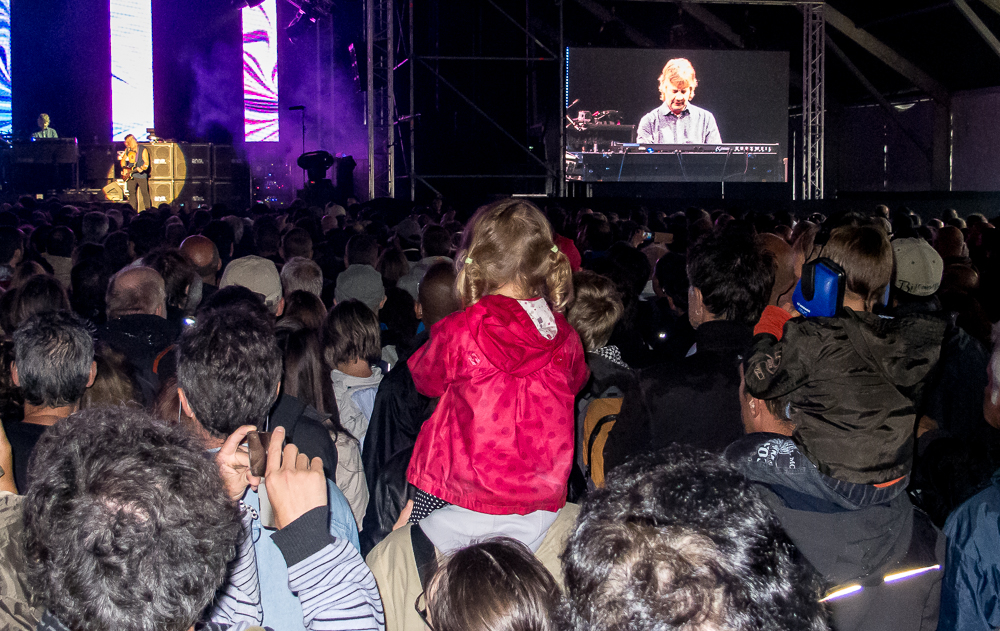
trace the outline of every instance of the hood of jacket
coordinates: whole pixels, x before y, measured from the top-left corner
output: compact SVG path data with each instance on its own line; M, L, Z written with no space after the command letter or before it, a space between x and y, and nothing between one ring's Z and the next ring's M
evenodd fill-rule
M490 294L466 310L467 323L473 338L488 360L500 370L517 377L523 377L541 369L549 363L556 351L560 349L572 329L567 325L559 326L555 339L549 340L542 336L528 314L516 299ZM553 312L557 322L564 318L561 314Z
M884 504L873 505L857 510L833 512L818 512L793 508L767 487L758 485L766 502L774 511L786 532L805 557L825 579L836 585L865 578L896 562L907 554L913 530L913 506L905 493Z
M867 355L876 359L877 364L883 374L897 387L910 388L921 382L936 365L940 356L941 346L948 323L947 317L942 314L926 313L910 313L900 317L884 318L874 314L848 311L849 317L863 325L858 328L864 343L860 349L855 343L856 350L864 356L866 350L870 351Z

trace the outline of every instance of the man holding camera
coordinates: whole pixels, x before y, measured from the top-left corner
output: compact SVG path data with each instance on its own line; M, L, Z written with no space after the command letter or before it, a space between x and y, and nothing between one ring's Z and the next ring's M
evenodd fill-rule
M210 310L200 313L196 324L186 329L179 340L177 377L180 402L183 412L197 422L194 431L209 449L224 448L226 441L247 425L261 429L278 395L282 372L282 358L270 322L244 305ZM279 525L276 512L272 521L263 489L271 490L266 480L260 488L255 485L241 498L251 514L250 526L258 564L264 625L282 629L303 629L303 611L298 599L289 589L289 580L273 528ZM347 501L334 484L328 483L329 531L339 541L346 541L358 548L357 528ZM322 461L315 457L319 471L323 470ZM282 430L278 443L285 438Z

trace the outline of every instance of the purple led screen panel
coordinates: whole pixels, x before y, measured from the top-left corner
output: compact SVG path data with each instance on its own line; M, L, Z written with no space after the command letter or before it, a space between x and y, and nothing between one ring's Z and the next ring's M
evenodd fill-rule
M146 129L154 127L153 88L152 18L151 0L110 0L110 9L112 100L112 140L121 141L129 134L134 134L140 141L146 137Z
M245 140L249 142L277 142L279 138L279 117L278 96L276 0L266 0L260 6L242 9L243 45L244 115L245 127Z
M11 22L10 0L0 0L0 55L3 55L0 59L0 134L8 135L12 133L12 102L10 56Z

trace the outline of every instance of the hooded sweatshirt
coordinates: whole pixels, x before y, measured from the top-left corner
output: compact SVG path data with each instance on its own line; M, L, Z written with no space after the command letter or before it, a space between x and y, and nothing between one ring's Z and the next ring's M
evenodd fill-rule
M407 474L408 481L416 487L447 502L479 513L524 515L538 510L557 511L565 505L568 478L573 459L574 424L573 407L575 396L589 376L580 339L561 314L554 314L556 329L552 340L543 336L526 309L516 299L487 295L466 310L450 315L433 326L430 340L408 360L415 386L422 395L441 398L432 416L421 428Z
M778 434L748 434L728 447L725 453L728 460L750 480L756 483L763 499L773 511L796 548L825 580L832 628L838 631L933 631L937 626L945 543L944 537L923 513L914 508L905 492L897 494L888 501L852 508L829 492L810 492L807 484L795 479L805 473L801 454L792 442ZM772 462L767 445L776 441L782 444L778 463Z

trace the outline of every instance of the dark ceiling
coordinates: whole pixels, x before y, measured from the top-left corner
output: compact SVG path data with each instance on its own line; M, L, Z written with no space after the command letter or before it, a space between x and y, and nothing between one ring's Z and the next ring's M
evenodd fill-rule
M801 66L802 16L797 7L745 4L699 3L695 5L651 0L602 2L566 0L565 36L568 45L617 46L640 46L735 49L740 47L705 21L704 11L719 19L735 34L746 49L790 50L794 77ZM834 0L829 5L953 92L1000 85L1000 58L986 43L955 4L938 0ZM893 100L925 96L911 82L828 23L826 33L879 92ZM827 96L841 103L872 102L871 94L836 55L827 54ZM970 7L994 34L1000 34L1000 14L981 0L967 0ZM791 91L794 104L798 85L794 82ZM604 10L602 15L595 15L595 5Z

